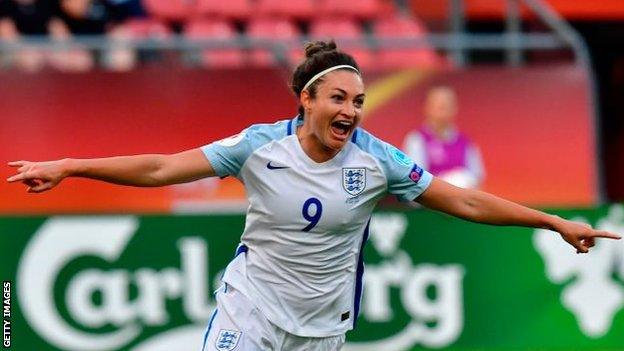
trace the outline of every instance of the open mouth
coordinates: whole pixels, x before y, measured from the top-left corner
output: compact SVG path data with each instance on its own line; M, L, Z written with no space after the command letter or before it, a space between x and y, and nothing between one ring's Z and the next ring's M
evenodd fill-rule
M331 123L331 130L334 135L339 139L346 139L353 126L353 122L345 120L339 120Z

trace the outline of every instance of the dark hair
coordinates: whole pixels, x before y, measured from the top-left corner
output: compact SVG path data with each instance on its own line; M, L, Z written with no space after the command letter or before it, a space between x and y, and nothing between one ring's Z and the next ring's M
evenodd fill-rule
M318 73L328 68L340 65L349 65L355 67L359 72L359 68L353 57L345 53L338 50L335 42L332 40L328 42L322 41L309 42L304 45L304 49L306 58L295 70L292 77L291 88L298 99L306 83ZM321 77L307 88L311 97L315 97L317 85L324 79ZM300 105L298 109L299 115L303 117L304 109Z

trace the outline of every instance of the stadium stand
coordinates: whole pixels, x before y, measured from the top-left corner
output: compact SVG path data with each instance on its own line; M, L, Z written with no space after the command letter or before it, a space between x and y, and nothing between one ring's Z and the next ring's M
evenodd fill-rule
M191 16L195 8L195 3L187 0L143 0L143 5L150 16L169 21L183 21Z
M128 41L136 40L161 39L171 38L172 32L169 27L161 21L155 18L134 18L128 20L112 29L109 34L112 43L109 49L104 53L102 61L105 68L114 71L127 71L136 67L139 61L139 55L137 51L128 44Z
M293 19L301 19L306 20L312 17L315 12L315 3L311 0L290 0L286 1L280 0L257 0L255 13L259 16L266 17L266 16L275 17L281 17Z
M352 55L356 60L362 69L373 69L375 59L370 49L368 48L366 35L362 28L359 24L352 20L344 18L330 18L326 19L322 18L313 22L310 27L309 34L310 39L318 39L325 40L330 38L336 40L340 47Z
M253 48L250 53L250 65L255 66L263 67L279 64L281 60L287 63L292 63L297 62L303 57L298 47L297 49L295 43L300 38L301 34L293 22L287 19L265 18L259 18L257 19L252 19L248 25L246 33L250 39L262 41L266 43L275 45L275 48L279 48L279 45L283 45L286 57L278 58L268 49L260 48Z
M116 30L123 30L127 36L133 39L160 38L167 38L173 33L167 25L157 19L151 18L146 19L132 19L125 22L116 28Z
M376 0L359 0L356 7L352 2L341 0L321 0L319 6L319 13L320 17L338 17L342 18L346 17L351 18L356 18L362 20L370 20L370 19L391 14L395 11L392 2Z
M197 0L196 5L196 14L203 17L215 17L239 20L246 20L252 13L252 7L249 0L230 0L226 1L218 0Z
M184 35L190 39L205 39L228 40L236 39L238 35L233 25L228 21L220 19L198 19L187 24L184 30ZM226 48L222 49L210 49L202 51L200 61L203 66L215 68L239 68L244 66L245 62L245 58L243 52L237 48Z
M421 48L382 48L378 53L378 60L377 65L381 68L387 68L408 67L416 65L429 66L437 66L442 64L442 60L432 48L426 46ZM388 16L377 20L373 26L373 33L374 37L381 40L386 39L403 39L424 38L427 32L424 26L412 17L402 16Z
M392 0L359 0L356 7L350 2L338 0L229 0L136 0L132 13L123 13L123 7L117 5L106 17L107 23L97 23L98 28L105 28L109 44L101 45L95 50L102 59L90 60L106 69L127 70L137 66L145 55L139 55L133 46L149 46L160 41L162 47L175 47L183 58L192 58L191 62L198 62L203 67L241 67L247 63L261 67L296 63L303 57L298 49L303 41L311 39L335 39L343 49L353 54L364 69L395 68L415 65L437 66L442 60L432 48L394 48L376 44L378 39L423 37L427 32L423 25L416 19L400 13L399 8ZM196 41L191 45L206 45L205 51L188 53L190 49L177 39ZM70 28L76 27L77 20L61 14L59 22ZM63 60L59 58L56 64L41 62L28 70L38 70L47 66L58 67ZM113 2L105 0L94 0L93 5L112 10ZM98 34L92 31L79 31L74 35ZM223 49L217 41L233 41ZM88 69L96 64L80 65ZM1 0L4 4L16 0Z
M151 16L160 19L168 21L183 21L191 17L195 10L195 3L187 0L142 0L147 13Z

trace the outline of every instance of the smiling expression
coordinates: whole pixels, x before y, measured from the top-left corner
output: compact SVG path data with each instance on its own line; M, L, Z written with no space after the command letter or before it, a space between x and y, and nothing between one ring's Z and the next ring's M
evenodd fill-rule
M350 139L353 132L361 122L364 99L364 87L361 77L355 72L351 70L339 70L327 73L317 85L315 97L311 97L308 91L302 91L300 99L305 111L304 124L297 133L304 150L311 158L318 162L323 162L330 159L338 153Z

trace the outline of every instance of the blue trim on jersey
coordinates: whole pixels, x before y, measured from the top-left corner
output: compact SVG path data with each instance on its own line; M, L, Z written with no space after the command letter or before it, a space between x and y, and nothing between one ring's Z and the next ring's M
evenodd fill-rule
M287 134L289 137L292 133L292 126L293 120L290 120L287 125Z
M362 281L364 270L364 252L363 252L366 241L367 242L369 235L370 218L365 228L362 241L361 243L356 274L356 281L354 303L353 328L355 328L360 309L361 299L363 287Z
M234 258L236 258L239 254L244 253L246 253L248 251L248 247L247 246L243 244L239 244L236 251Z
M354 143L356 143L357 139L358 129L355 129L352 136L351 141Z
M221 280L222 280L225 274L225 272L229 266L239 254L244 253L246 253L248 251L248 247L245 245L241 243L242 244L239 244L236 250L234 257L228 264L226 267L226 269L222 272L221 276ZM222 292L227 292L227 287L228 287L227 283L224 282L224 291ZM216 296L216 291L215 294Z
M218 311L216 308L212 315L210 320L206 331L204 336L203 341L202 351L206 350L205 349L206 344L208 336L212 326L212 324L215 318Z

